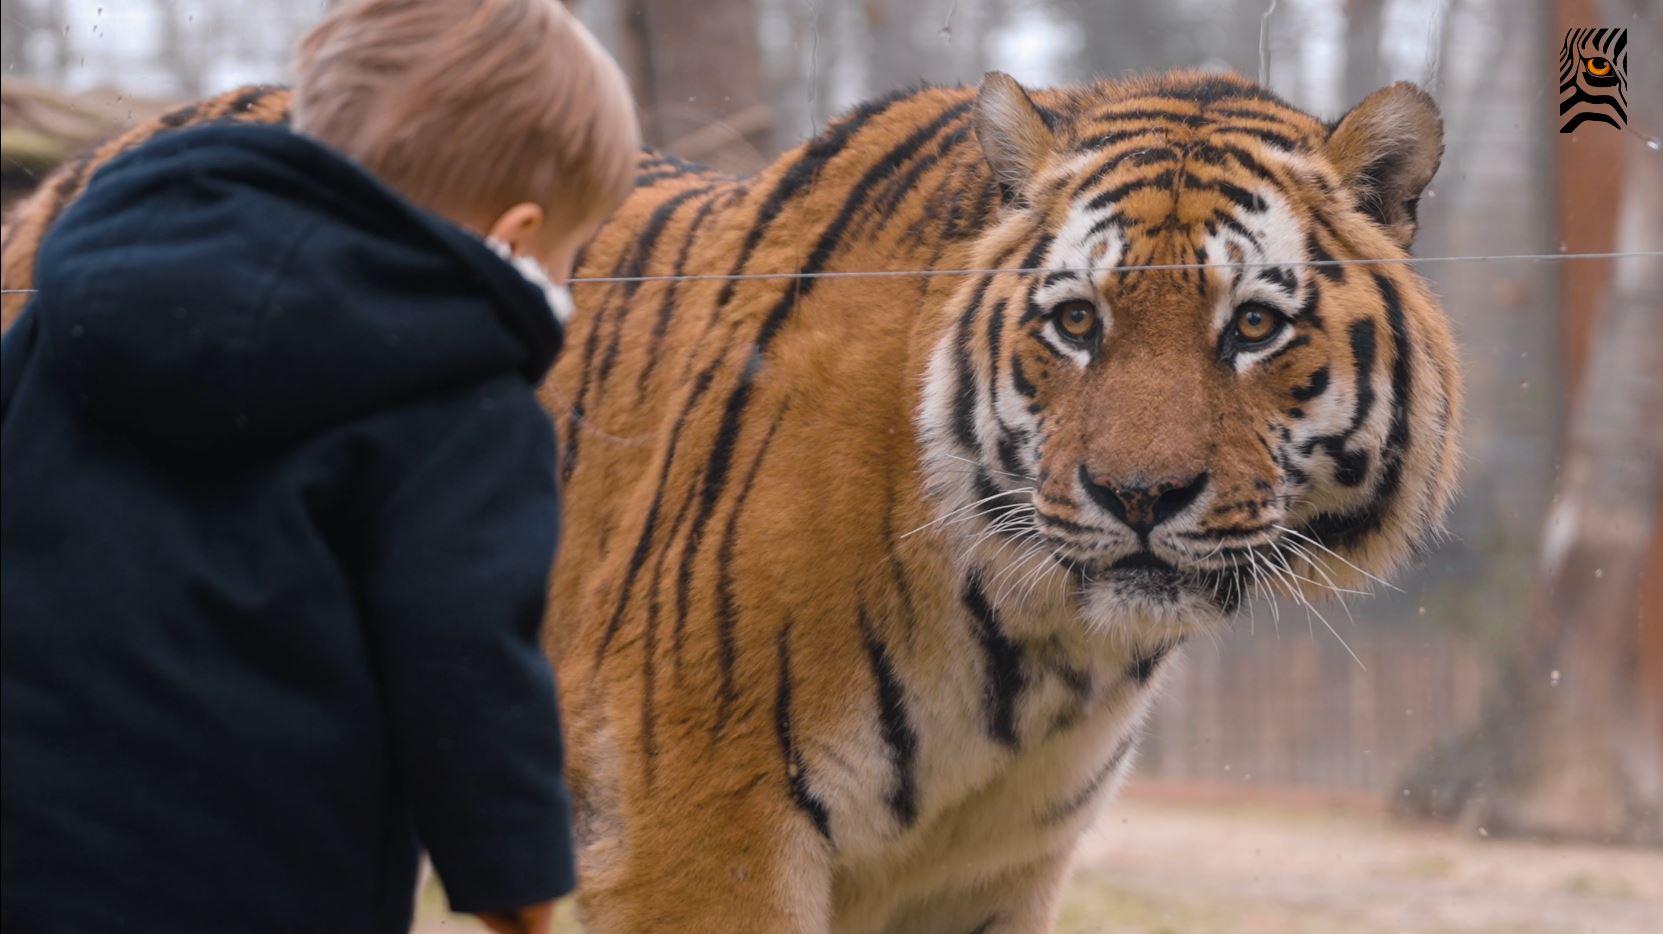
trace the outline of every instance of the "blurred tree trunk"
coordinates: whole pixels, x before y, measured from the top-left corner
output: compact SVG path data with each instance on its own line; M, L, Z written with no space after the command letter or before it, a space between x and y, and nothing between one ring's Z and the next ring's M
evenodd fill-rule
M647 143L727 171L749 172L770 162L773 114L766 102L758 37L757 12L754 0L635 0L621 16L619 59L631 81Z
M1610 272L1609 282L1593 281L1591 272L1566 270L1561 313L1564 369L1582 379L1566 381L1569 419L1560 444L1558 490L1542 534L1530 616L1478 729L1430 754L1407 782L1407 809L1423 815L1457 818L1491 832L1629 842L1663 843L1663 604L1647 581L1663 561L1663 434L1656 425L1663 406L1663 323L1655 296L1663 293L1663 263L1654 256L1632 256L1613 261L1579 261ZM1561 228L1573 253L1612 247L1625 252L1663 250L1663 178L1653 152L1609 127L1599 139L1586 128L1559 143ZM1638 14L1638 2L1601 10L1592 1L1560 0L1558 26L1629 21L1632 42L1655 48L1661 10ZM1663 86L1663 60L1631 55L1630 86ZM1663 120L1663 104L1636 100L1634 125L1651 128Z
M1612 287L1594 329L1584 385L1573 412L1562 465L1561 489L1544 534L1534 610L1526 636L1520 676L1514 680L1518 714L1528 715L1527 740L1514 770L1502 775L1476 818L1493 827L1541 835L1663 843L1663 726L1654 702L1657 686L1642 684L1643 654L1662 620L1642 617L1641 596L1649 553L1656 545L1660 490L1663 486L1663 435L1656 420L1663 409L1663 320L1656 297L1663 293L1663 262L1643 256L1616 260ZM1663 178L1655 171L1629 172L1618 245L1626 251L1663 249Z
M1384 0L1345 0L1345 60L1343 84L1344 90L1344 107L1352 107L1383 84L1384 73L1381 52Z

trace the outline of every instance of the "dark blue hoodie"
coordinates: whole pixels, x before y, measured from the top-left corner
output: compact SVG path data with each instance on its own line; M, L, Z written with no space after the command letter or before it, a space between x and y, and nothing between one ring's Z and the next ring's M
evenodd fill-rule
M552 427L533 396L562 339L542 292L470 234L409 204L330 150L284 129L225 125L170 134L110 163L52 229L38 253L38 294L4 341L0 433L0 629L4 927L6 931L370 932L408 929L420 841L429 851L457 911L507 910L561 895L574 885L553 676L537 642L559 522Z

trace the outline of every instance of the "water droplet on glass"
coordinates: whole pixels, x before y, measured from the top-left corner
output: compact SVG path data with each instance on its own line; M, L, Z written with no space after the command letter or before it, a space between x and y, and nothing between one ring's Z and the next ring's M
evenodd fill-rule
M1487 838L1489 835L1487 828L1481 826L1478 829L1478 833L1480 837Z
M1426 617L1426 606L1420 606L1417 610L1417 615L1420 617Z
M1568 252L1568 246L1567 241L1561 240L1558 243L1558 252L1563 253Z
M1663 148L1663 145L1657 137L1649 137L1644 141L1647 148L1653 151L1658 151Z
M1594 572L1594 577L1597 579L1602 579L1604 575L1603 568L1596 568Z
M1559 670L1555 669L1550 672L1550 686L1557 687L1561 679L1561 674Z

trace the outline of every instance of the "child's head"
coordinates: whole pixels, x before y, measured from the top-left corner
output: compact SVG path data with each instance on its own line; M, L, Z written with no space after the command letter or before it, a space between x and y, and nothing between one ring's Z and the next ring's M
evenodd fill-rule
M538 260L558 282L567 279L575 252L593 229L630 192L640 140L632 100L621 71L578 20L556 0L357 0L332 13L303 40L297 54L293 114L295 128L343 152L415 203L513 246L515 252Z

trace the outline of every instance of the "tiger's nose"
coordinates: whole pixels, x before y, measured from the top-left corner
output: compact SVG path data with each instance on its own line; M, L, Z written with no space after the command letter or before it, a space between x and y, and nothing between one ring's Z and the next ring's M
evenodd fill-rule
M1083 486L1094 501L1141 536L1146 536L1157 526L1182 512L1196 500L1208 483L1209 474L1204 471L1187 478L1165 478L1151 482L1094 478L1082 465L1081 478Z

